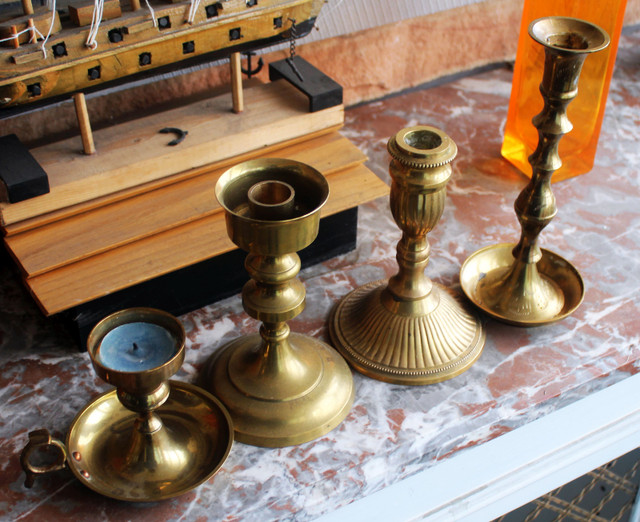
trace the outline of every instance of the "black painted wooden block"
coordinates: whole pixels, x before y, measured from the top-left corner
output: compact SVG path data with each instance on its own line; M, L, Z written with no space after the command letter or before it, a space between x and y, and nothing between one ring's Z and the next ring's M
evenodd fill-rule
M8 202L15 203L29 199L49 192L49 183L47 174L15 134L11 134L0 137L0 181L5 185Z
M343 98L343 87L297 54L296 56L271 63L269 67L269 77L271 81L282 79L286 80L306 95L309 99L309 111L314 112L342 104Z

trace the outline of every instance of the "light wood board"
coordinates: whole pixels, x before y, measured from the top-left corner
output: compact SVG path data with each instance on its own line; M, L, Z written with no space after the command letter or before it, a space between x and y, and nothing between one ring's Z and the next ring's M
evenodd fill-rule
M205 174L214 169L230 167L243 161L267 155L274 157L282 153L278 151L336 131L340 129L343 125L337 125L289 140L264 147L259 150L252 151L229 158L213 164L191 169L103 196L4 226L2 230L5 236L10 236L41 227L51 223L93 210L132 197L191 178Z
M94 137L97 152L89 156L83 154L80 136L30 150L48 174L51 189L50 193L14 204L0 203L0 221L4 226L97 198L190 169L196 168L334 126L342 124L345 110L342 105L312 113L308 113L308 100L304 95L286 83L281 81L253 87L245 91L245 111L241 114L232 114L231 109L231 93L96 131ZM167 146L173 136L157 132L164 127L175 127L189 131L186 139L177 146Z
M133 285L199 262L236 248L227 237L224 216L221 211L142 239L26 280L28 287L45 314L51 315ZM322 212L324 217L387 194L389 189L382 181L363 164L328 175L331 195ZM211 277L224 277L224 274L211 274Z
M219 210L220 206L215 197L215 184L226 168L217 168L215 164L208 172L85 213L57 221L23 233L6 237L5 243L27 277L32 277L63 266L189 222ZM273 156L281 156L303 162L314 167L328 176L335 172L364 162L367 158L357 147L339 133L335 132L276 151ZM333 198L341 198L342 194L334 194Z

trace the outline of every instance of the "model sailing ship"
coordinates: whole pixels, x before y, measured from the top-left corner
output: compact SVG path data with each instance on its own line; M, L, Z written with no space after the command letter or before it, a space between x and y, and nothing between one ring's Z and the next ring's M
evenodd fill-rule
M237 51L244 51L276 43L290 37L293 30L297 38L310 32L324 0L230 0L150 1L130 0L130 4L119 0L71 1L66 5L55 5L34 9L30 0L13 4L19 12L7 14L4 20L0 19L0 108L30 103L76 92L88 91L123 78L160 70L179 63L189 64Z

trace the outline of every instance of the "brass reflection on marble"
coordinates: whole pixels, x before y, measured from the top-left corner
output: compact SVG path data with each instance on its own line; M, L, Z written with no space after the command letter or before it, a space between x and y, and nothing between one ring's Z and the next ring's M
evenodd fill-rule
M577 269L559 255L538 247L538 237L544 227L550 223L557 211L556 202L550 186L551 175L562 165L557 148L561 137L573 129L566 112L568 105L578 93L578 80L586 55L606 48L609 43L609 36L596 25L575 18L559 17L547 17L533 21L529 27L529 35L544 47L545 53L544 71L540 89L544 103L543 110L532 120L539 133L538 146L529 158L533 173L531 180L516 199L515 211L521 226L521 236L518 244L502 244L484 248L471 255L462 267L460 277L463 290L475 305L496 319L518 326L537 326L557 321L571 314L582 303L585 286Z
M258 159L237 165L223 174L216 185L216 195L225 212L227 232L234 243L249 253L244 264L251 277L242 290L243 307L248 315L262 322L259 333L238 338L229 343L212 356L205 374L205 386L226 405L232 417L238 441L260 446L279 447L307 442L323 435L337 426L349 412L354 396L353 378L349 367L336 351L325 343L308 336L291 332L287 322L302 312L305 305L305 288L296 276L300 269L299 250L311 244L317 235L321 209L329 195L328 183L321 173L303 163L280 159Z
M88 349L94 369L99 377L117 388L96 398L77 414L70 427L65 444L51 436L45 428L29 433L29 442L22 452L21 463L27 477L25 485L31 488L37 476L68 467L82 483L100 494L120 500L143 502L161 500L186 493L211 477L226 459L233 441L233 430L231 418L219 401L205 391L193 385L167 380L180 369L184 359L185 332L180 322L168 313L148 308L132 308L110 315L95 326L88 339ZM165 329L175 341L175 353L162 364L140 371L122 371L105 365L97 354L106 335L114 329L128 323L157 325ZM46 465L36 463L38 452L55 450L56 461Z
M375 281L358 288L343 298L335 309L330 321L331 335L334 345L357 370L371 377L388 382L402 384L431 384L451 378L467 370L478 358L484 345L485 335L480 323L473 313L469 312L450 290L430 280L424 273L429 260L430 248L426 235L438 224L444 209L447 183L452 175L451 163L457 152L457 146L447 134L433 127L417 126L400 131L388 141L388 150L392 158L389 168L392 180L390 199L391 212L403 235L397 247L398 273L388 280Z

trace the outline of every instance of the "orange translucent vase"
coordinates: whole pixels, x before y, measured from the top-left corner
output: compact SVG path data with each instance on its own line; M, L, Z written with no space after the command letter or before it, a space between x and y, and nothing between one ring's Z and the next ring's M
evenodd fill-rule
M595 54L585 61L579 81L577 97L569 104L567 114L574 129L564 136L559 145L559 154L563 165L552 175L553 182L589 172L593 166L600 131L623 22L626 0L525 0L513 77L512 89L501 155L529 177L533 174L527 157L537 148L538 135L531 119L542 110L543 102L539 89L544 67L544 49L528 35L528 26L533 20L545 16L568 16L582 19L597 24L609 34L611 42L607 50Z

